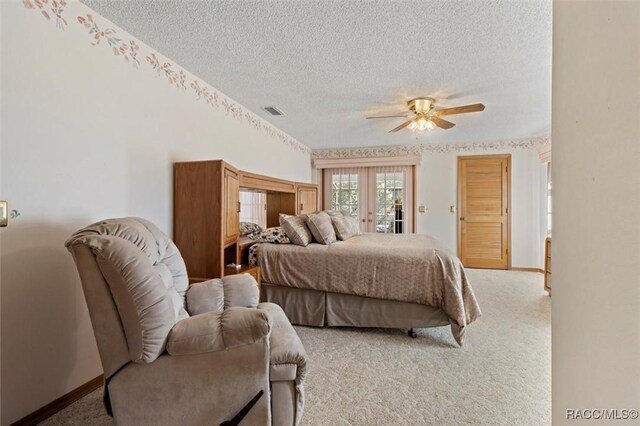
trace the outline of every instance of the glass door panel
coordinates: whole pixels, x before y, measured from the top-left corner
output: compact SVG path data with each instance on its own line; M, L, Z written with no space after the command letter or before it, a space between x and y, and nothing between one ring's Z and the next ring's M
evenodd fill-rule
M404 233L406 228L405 225L405 190L404 185L405 179L404 172L400 171L373 171L375 174L374 178L376 195L373 200L376 203L372 207L375 214L375 228L370 230L370 232L387 233Z
M359 195L358 174L334 174L332 177L332 210L348 211L353 216L357 217L358 213Z

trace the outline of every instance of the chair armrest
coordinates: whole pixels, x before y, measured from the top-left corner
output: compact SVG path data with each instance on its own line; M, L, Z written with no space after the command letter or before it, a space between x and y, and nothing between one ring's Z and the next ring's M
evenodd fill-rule
M271 327L269 316L265 311L249 308L233 307L220 312L211 312L184 319L176 323L169 334L166 347L169 354L174 356L183 355L190 355L220 351L251 344L263 339L267 339L270 333Z
M270 342L270 363L272 368L281 365L291 364L296 365L297 370L295 379L297 383L301 383L305 378L307 371L307 356L306 351L299 337L280 306L273 303L260 303L257 308L264 312L269 316L272 326Z

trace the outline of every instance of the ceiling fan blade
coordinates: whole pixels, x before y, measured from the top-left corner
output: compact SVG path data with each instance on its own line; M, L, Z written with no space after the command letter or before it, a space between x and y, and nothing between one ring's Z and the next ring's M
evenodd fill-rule
M455 124L446 120L440 118L435 116L433 116L428 119L431 121L437 126L440 128L445 129L449 129L455 126Z
M404 128L408 126L412 123L412 120L408 120L395 128L389 131L389 133L394 132L396 132L403 129Z
M370 119L387 118L392 118L401 117L406 118L410 118L412 117L406 114L402 114L404 115L396 115L378 116L367 116L366 119Z
M474 104L456 107L442 109L434 111L434 115L437 116L449 115L482 111L486 108L483 104L479 103L478 104Z

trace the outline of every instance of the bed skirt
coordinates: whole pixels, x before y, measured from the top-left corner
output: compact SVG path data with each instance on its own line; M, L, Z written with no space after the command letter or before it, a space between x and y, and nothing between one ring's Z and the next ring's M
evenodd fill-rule
M418 304L378 299L373 298L274 285L267 283L261 283L261 302L270 302L280 305L292 324L311 326L338 326L361 327L390 328L419 328L436 327L450 325L450 321L441 309Z

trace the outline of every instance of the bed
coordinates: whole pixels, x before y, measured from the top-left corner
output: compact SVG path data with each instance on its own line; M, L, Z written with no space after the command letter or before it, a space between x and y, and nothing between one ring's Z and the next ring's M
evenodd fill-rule
M437 240L427 235L407 234L403 235L367 233L328 245L312 243L305 247L291 244L254 244L249 251L249 262L261 266L261 297L266 301L277 303L282 307L292 323L300 325L400 328L418 328L450 325L454 339L462 346L467 326L480 316L481 312L460 260Z

